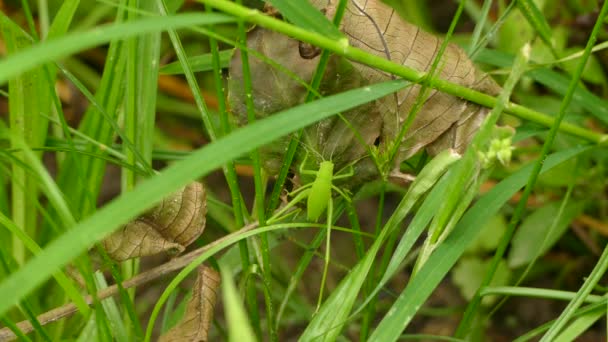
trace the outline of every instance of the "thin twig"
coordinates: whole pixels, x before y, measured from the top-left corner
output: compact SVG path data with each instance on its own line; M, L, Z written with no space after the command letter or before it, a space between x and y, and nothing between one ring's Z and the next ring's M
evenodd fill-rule
M257 227L257 222L244 227L239 230L225 236L191 252L179 257L173 259L163 264L135 276L123 282L122 285L125 289L136 287L144 284L161 277L167 274L181 269L189 264L200 255L226 240L244 233ZM50 310L36 317L42 326L70 316L78 311L77 307L71 302L60 307ZM115 284L97 292L97 299L102 300L118 294L118 286ZM0 342L16 340L15 334L7 327L0 329ZM19 329L26 335L34 330L32 324L26 320L16 324ZM89 295L84 298L89 305L93 305L93 297Z

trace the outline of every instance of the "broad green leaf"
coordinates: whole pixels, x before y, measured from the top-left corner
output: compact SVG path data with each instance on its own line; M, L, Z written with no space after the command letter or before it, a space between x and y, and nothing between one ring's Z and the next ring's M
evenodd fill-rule
M526 17L521 13L524 12L515 10L510 12L507 16L503 24L498 33L498 50L509 53L517 53L523 45L533 40L534 36L534 28L527 22Z
M498 247L500 239L507 227L507 222L502 214L498 214L488 221L482 228L477 239L471 244L467 250L467 253L472 254L479 254L494 250Z
M490 266L491 260L487 259L485 260L478 257L471 256L467 257L462 257L451 272L453 282L460 290L465 299L471 300L474 296ZM501 260L496 271L496 274L489 286L502 286L507 285L511 277L511 272L505 260ZM485 296L482 300L483 305L489 305L495 302L498 297L492 296Z
M531 213L523 222L513 237L512 244L508 257L508 263L511 268L515 268L523 266L530 262L537 255L542 255L554 245L564 233L572 221L581 214L586 204L585 202L569 202L559 216L561 202L551 202Z

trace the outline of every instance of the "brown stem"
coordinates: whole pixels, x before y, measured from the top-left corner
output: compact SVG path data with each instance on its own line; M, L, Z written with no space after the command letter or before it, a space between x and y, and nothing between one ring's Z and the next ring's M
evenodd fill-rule
M239 230L225 236L187 254L173 259L165 263L147 271L139 274L121 283L125 289L136 287L149 282L167 274L183 268L192 262L196 258L210 249L228 239L253 229L257 227L257 222L244 227ZM72 302L51 310L36 317L42 326L43 326L74 314L78 309ZM97 298L100 300L116 295L119 287L115 284L97 292ZM11 341L16 338L15 334L7 327L0 329L0 341ZM19 329L25 334L32 332L33 328L32 324L26 320L16 324ZM89 295L84 298L89 305L93 305L93 297Z

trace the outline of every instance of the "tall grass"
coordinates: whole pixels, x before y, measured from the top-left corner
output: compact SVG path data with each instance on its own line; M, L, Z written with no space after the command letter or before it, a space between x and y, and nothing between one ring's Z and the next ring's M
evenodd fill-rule
M590 295L608 267L606 252L600 254L577 292L557 293L547 289L523 287L491 287L503 262L510 257L508 249L530 215L529 199L545 193L586 202L581 211L595 222L605 219L608 204L602 191L588 195L597 202L586 201L585 194L605 185L608 102L596 94L606 90L606 76L592 78L593 51L602 32L608 4L604 2L580 54L574 56L571 67L558 60L569 56L566 47L557 43L560 30L533 1L522 1L491 16L491 1L460 3L460 8L477 24L473 34L452 36L460 15L455 16L447 38L459 41L505 85L497 98L441 79L434 73L440 62L427 74L352 47L337 29L346 1L331 23L305 2L272 0L287 20L278 20L237 2L210 0L183 7L183 1L65 1L54 4L40 0L32 10L24 0L22 6L0 14L1 39L7 54L0 62L1 101L9 105L0 132L3 141L0 198L0 296L1 340L13 335L25 340L151 340L161 333L159 315L164 312L164 328L180 319L185 303L173 307L181 283L202 261L220 266L224 307L212 335L215 339L280 340L297 336L304 340L364 339L378 341L397 341L421 316L425 302L473 248L493 217L509 218L505 232L489 250L494 256L481 274L472 274L471 296L454 334L459 339L473 339L484 334L483 322L494 310L482 300L490 295L502 294L567 300L571 302L556 320L528 332L521 340L546 332L545 341L574 339L605 314L605 297ZM328 294L315 313L316 296L306 292L307 286L319 292L313 264L326 233L325 224L305 222L303 216L291 213L280 220L273 216L284 192L302 128L408 87L415 82L493 109L463 158L446 153L412 168L409 160L402 166L419 172L419 177L408 188L399 188L381 179L354 195L355 205L337 201L327 224L352 238L333 243ZM257 81L249 77L250 58L262 58L257 51L246 51L243 42L252 23L322 48L321 62L303 104L257 120L251 99L246 100L249 122L241 128L233 125L225 95L223 74L232 46L242 49L246 90ZM103 238L193 180L209 183L209 226L194 248L210 244L168 271L159 271L149 278L140 261L113 262L98 244ZM331 53L394 74L396 79L322 98L318 92L324 68ZM513 164L478 175L479 151L493 139L492 129L502 114L505 122L518 125ZM289 135L293 137L273 189L257 149ZM513 34L507 27L514 12L524 16L530 34L515 51L507 51L494 36ZM416 247L428 227L448 227L442 234L412 273L409 263L418 251ZM205 143L184 153L176 148L184 137L170 136L160 128L177 122L185 133L191 127ZM413 21L430 28L433 21L424 1L415 7L396 4ZM113 200L99 205L101 193L113 182L103 178L118 167L121 173ZM72 96L87 101L77 121L69 115L78 108L60 89L70 89ZM133 286L146 283L162 295L151 300ZM528 266L532 269L549 247L539 243ZM401 273L412 277L398 290L389 282ZM304 244L295 228L317 236ZM182 90L175 92L161 80L177 81ZM483 194L479 189L490 178L496 184ZM115 297L105 298L109 284L116 284ZM570 175L576 169L588 178L583 181ZM304 250L284 255L285 250L304 245ZM365 196L381 198L378 205L363 200ZM377 216L367 218L362 202ZM102 53L102 61L82 61ZM188 118L176 116L175 111L188 112ZM550 96L550 106L537 105ZM508 202L520 194L514 208ZM163 284L150 283L163 275ZM220 179L211 173L221 169ZM595 243L603 239L591 234ZM338 227L347 220L350 227Z

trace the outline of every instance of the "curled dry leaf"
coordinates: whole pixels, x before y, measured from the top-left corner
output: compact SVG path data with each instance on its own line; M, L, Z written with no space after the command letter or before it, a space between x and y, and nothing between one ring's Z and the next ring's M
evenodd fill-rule
M193 182L174 194L166 198L157 206L115 232L103 241L104 247L108 254L117 261L121 261L136 257L152 255L162 252L168 252L172 254L180 253L197 238L201 235L205 227L206 203L206 194L203 185L197 182Z
M217 291L220 285L220 274L212 268L202 265L199 266L196 280L192 290L192 296L188 303L183 317L179 323L160 337L159 342L165 342L190 341L207 341L209 330L212 320L217 297Z
M344 113L345 122L336 116L306 128L302 150L298 158L302 161L305 150L314 150L317 164L323 159L332 160L338 169L350 164L354 166L356 178L351 181L359 183L377 176L380 172L387 173L423 148L433 155L448 148L463 152L487 114L488 109L436 90L429 90L425 102L403 139L397 142L400 131L407 119L421 90L420 86L414 85L392 95ZM443 41L402 20L396 12L379 0L350 0L340 28L349 39L351 45L376 55L420 71L429 71ZM253 96L256 114L262 117L302 103L307 95L307 88L290 75L252 57L250 61L253 84ZM261 53L298 77L305 83L309 84L319 61L318 54L301 53L311 50L309 46L275 32L257 27L248 33L247 47ZM392 79L392 75L358 63L352 63L336 55L331 57L319 90L325 96L349 89ZM438 74L440 78L477 90L494 95L501 89L494 81L475 67L462 49L450 43L440 60ZM240 53L237 49L230 66L229 102L237 120L242 124L246 121L245 98ZM262 150L266 168L272 173L278 170L286 148L288 137ZM379 171L369 156L369 149L376 149L380 158L385 157L394 146L398 146L398 155L391 165L379 165L384 169ZM339 0L311 0L313 4L332 18Z
M350 0L340 29L349 37L350 44L376 55L419 71L428 71L436 57L443 40L401 19L393 9L378 0ZM487 109L456 97L436 90L431 90L428 94L424 105L403 140L399 142L401 155L399 162L410 157L423 148L428 147L431 153L435 154L447 148L453 148L461 152L469 142L487 113ZM492 79L478 70L462 49L450 43L441 58L438 77L474 89L493 94L498 94L500 88ZM378 101L383 122L381 136L381 143L392 143L409 114L420 92L420 86L413 86ZM355 67L369 83L375 83L391 79L392 75L361 64L354 64ZM333 16L337 5L337 0L313 0L314 4L319 8L326 8L328 16Z

